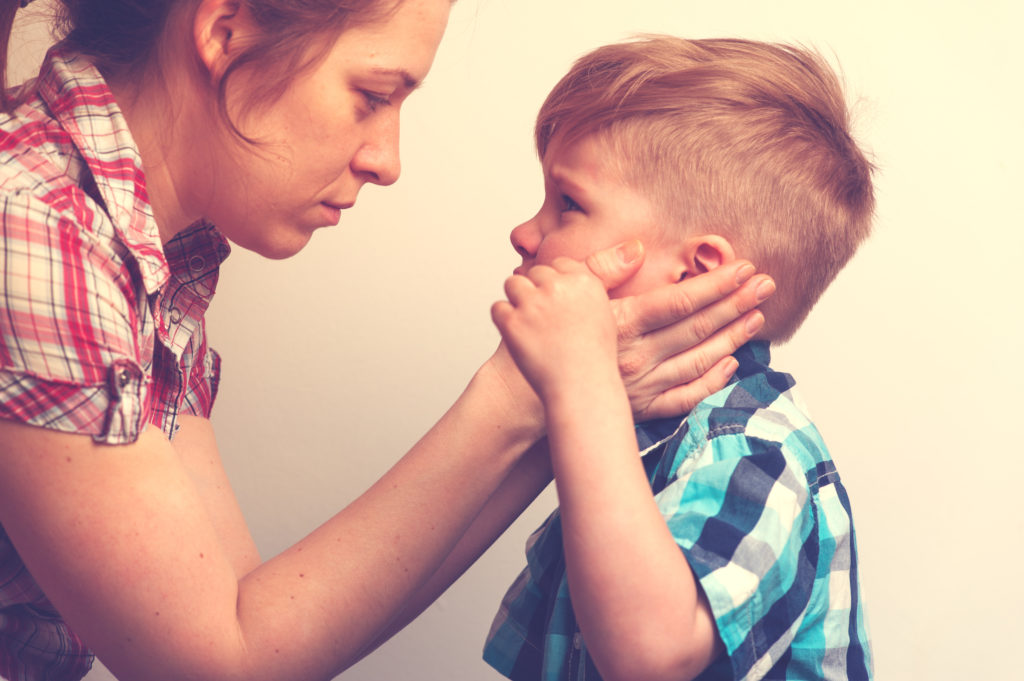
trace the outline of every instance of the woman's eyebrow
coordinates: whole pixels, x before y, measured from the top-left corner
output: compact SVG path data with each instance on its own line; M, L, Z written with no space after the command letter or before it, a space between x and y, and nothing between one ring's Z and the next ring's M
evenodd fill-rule
M400 79L407 90L414 90L421 86L422 82L411 75L407 70L399 68L375 67L370 72L375 76Z

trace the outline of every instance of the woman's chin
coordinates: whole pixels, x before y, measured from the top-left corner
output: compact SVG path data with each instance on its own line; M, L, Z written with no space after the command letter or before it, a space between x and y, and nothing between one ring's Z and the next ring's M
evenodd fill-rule
M282 260L292 257L302 250L309 242L313 231L302 231L295 229L280 229L271 234L246 235L246 238L240 239L234 238L230 235L226 235L229 239L240 247L272 260Z

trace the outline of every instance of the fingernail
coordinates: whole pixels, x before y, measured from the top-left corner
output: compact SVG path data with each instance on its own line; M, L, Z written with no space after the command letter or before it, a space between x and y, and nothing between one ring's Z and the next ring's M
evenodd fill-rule
M762 302L771 296L776 291L776 286L773 280L769 278L760 283L755 290L755 294L758 302Z
M740 285L747 281L755 272L755 268L751 264L747 263L740 267L737 271L735 280L737 285Z
M731 377L735 372L738 368L739 364L736 358L730 357L724 365L722 370L726 377Z
M622 261L626 264L631 263L640 257L642 250L640 242L636 240L632 240L618 246L616 250Z
M752 336L761 330L764 325L764 316L759 311L746 320L746 330L749 336Z

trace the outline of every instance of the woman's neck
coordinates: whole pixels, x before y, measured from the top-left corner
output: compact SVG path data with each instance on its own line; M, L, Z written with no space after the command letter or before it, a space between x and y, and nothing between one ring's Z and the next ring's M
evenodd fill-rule
M183 178L187 178L188 155L189 149L200 150L204 147L195 140L196 121L194 97L187 89L157 78L145 78L134 84L113 78L108 84L125 118L141 158L149 199L162 242L167 242L202 216L190 208Z

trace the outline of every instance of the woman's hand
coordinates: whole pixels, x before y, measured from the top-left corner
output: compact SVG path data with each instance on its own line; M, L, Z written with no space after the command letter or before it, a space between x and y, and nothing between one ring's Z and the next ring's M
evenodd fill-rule
M739 260L675 284L635 296L612 300L612 308L618 327L618 363L637 421L686 413L706 397L725 386L737 366L732 353L755 336L763 325L763 315L754 308L775 292L774 282L766 275L758 273L750 262ZM610 289L619 286L638 270L643 260L643 249L639 242L628 243L593 254L586 261L587 267Z

